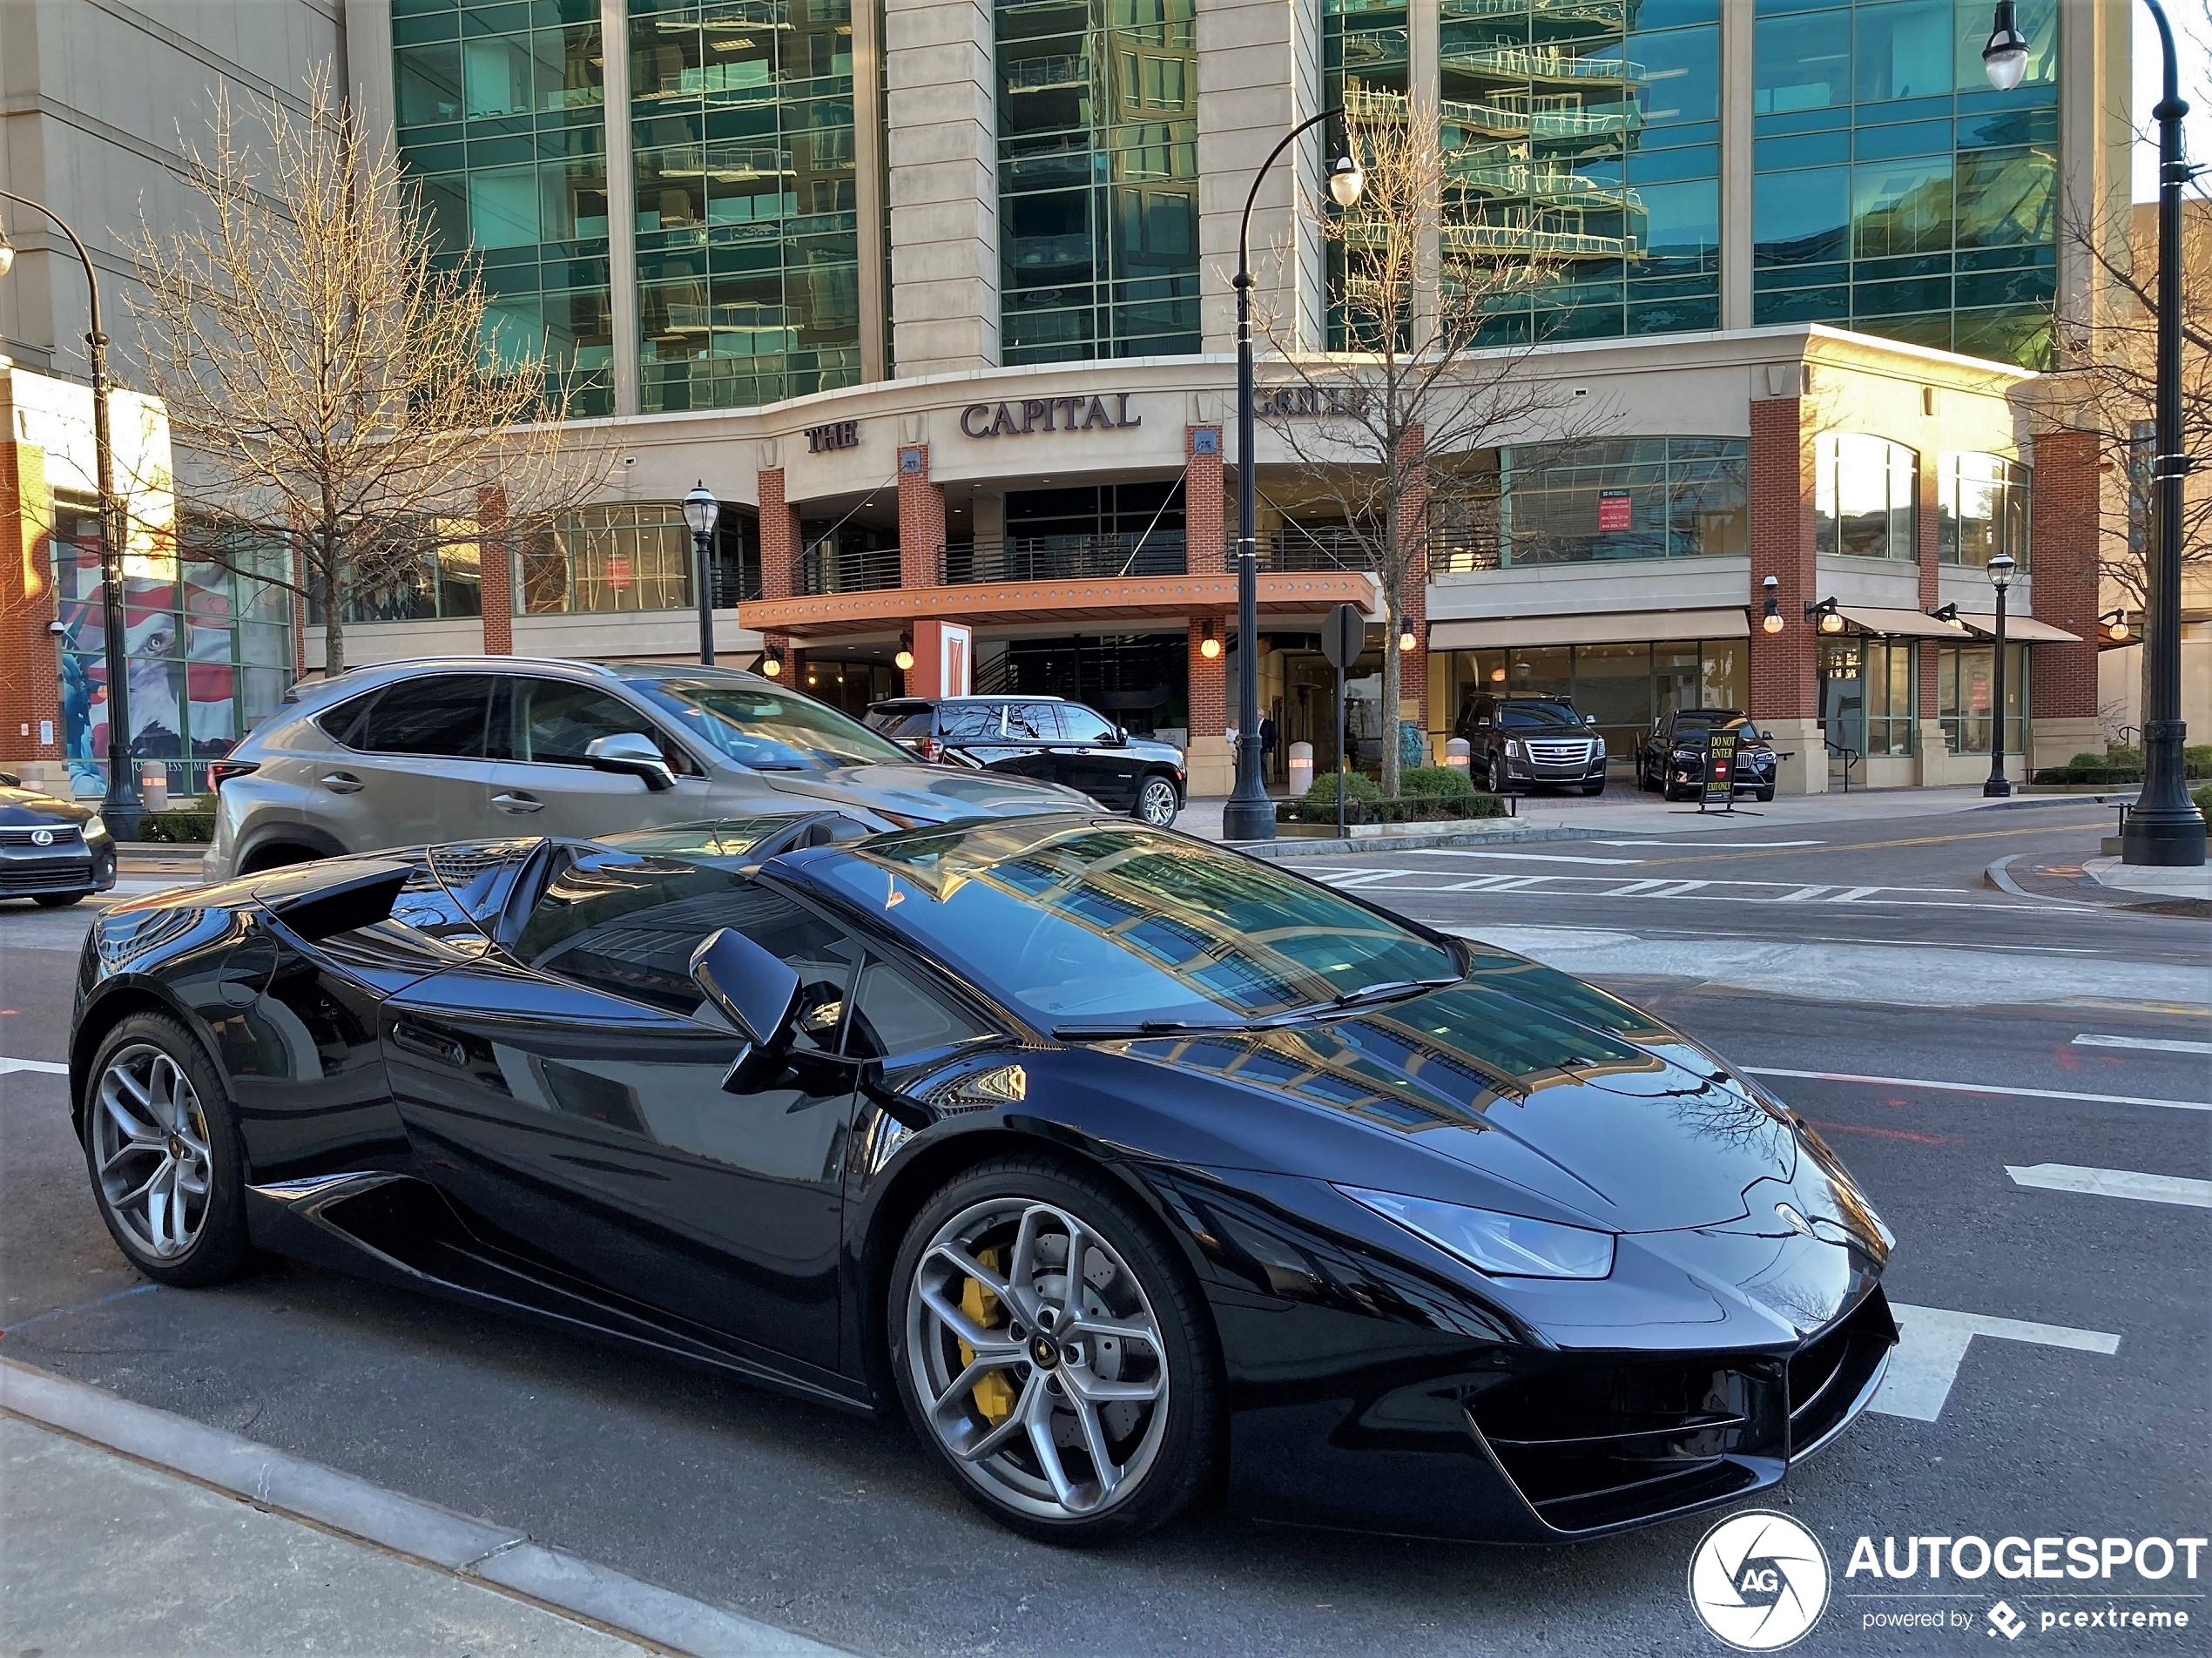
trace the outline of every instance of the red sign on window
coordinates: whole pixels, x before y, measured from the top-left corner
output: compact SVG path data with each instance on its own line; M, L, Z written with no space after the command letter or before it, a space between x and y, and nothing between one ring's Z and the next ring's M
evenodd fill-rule
M632 566L631 556L626 553L610 554L606 563L606 579L609 586L617 591L627 590L632 584Z
M1625 489L1607 489L1599 491L1597 529L1602 533L1629 530L1632 526L1632 505L1630 491Z

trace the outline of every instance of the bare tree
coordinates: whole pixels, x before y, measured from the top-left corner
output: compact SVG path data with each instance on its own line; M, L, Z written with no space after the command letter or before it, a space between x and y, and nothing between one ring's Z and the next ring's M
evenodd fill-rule
M279 542L296 550L288 570L212 545L195 551L300 594L319 608L326 626L326 672L344 668L344 623L355 596L412 576L436 546L474 543L489 557L598 491L611 462L604 443L567 432L572 382L543 352L492 338L486 293L474 261L443 262L418 189L323 67L310 76L304 113L268 103L250 112L263 146L253 144L226 97L218 100L206 150L185 145L185 177L206 205L194 226L161 237L144 229L135 247L152 389L165 402L177 442L197 462L197 495L234 532L227 544Z
M1557 274L1560 261L1545 250L1548 233L1533 220L1490 219L1479 209L1446 219L1447 191L1458 191L1469 167L1528 164L1443 150L1434 104L1353 85L1345 96L1345 138L1365 172L1365 189L1352 209L1321 212L1324 236L1339 254L1345 351L1314 354L1281 318L1264 319L1272 355L1263 367L1258 414L1298 461L1302 484L1321 502L1345 549L1376 575L1385 606L1383 792L1399 789L1399 713L1402 694L1399 639L1411 585L1426 580L1432 522L1495 516L1497 474L1479 458L1507 437L1569 435L1571 393L1528 371L1529 344L1485 345L1501 313L1517 309Z

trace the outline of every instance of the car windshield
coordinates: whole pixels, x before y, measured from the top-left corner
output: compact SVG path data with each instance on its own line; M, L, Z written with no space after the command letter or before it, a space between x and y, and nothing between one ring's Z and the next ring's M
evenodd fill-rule
M1743 712L1733 711L1683 711L1676 714L1676 730L1685 735L1695 735L1714 727L1723 729L1740 729L1750 724Z
M909 752L830 707L793 691L723 680L661 678L631 680L632 687L678 718L683 729L699 736L734 761L759 771L810 771L867 764L910 762Z
M720 859L744 859L765 839L790 827L794 819L789 816L718 819L599 836L597 844L644 857L672 857L707 862Z
M1501 704L1498 723L1504 729L1523 730L1568 727L1581 728L1581 722L1570 709L1553 704Z
M1140 826L1035 819L894 834L806 863L806 873L1045 1027L1060 1032L1145 1023L1229 1026L1260 1017L1457 980L1460 968L1453 951L1322 887L1269 865Z

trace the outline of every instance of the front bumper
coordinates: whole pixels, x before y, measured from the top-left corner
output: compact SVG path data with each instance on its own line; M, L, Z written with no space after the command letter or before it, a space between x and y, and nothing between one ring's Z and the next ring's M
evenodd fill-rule
M115 885L118 873L112 843L79 843L51 848L0 846L0 898L82 894L108 890Z

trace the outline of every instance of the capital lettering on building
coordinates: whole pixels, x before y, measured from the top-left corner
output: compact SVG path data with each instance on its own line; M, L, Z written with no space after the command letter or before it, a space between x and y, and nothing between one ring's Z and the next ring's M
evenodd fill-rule
M985 439L1044 433L1130 428L1141 426L1141 417L1130 412L1130 393L1077 395L972 404L961 409L960 428L968 438Z
M1324 386L1294 385L1257 389L1253 401L1254 415L1260 417L1362 418L1368 413L1371 399L1368 388L1357 385Z
M809 453L819 453L857 448L859 441L857 420L846 420L805 428L804 432Z

